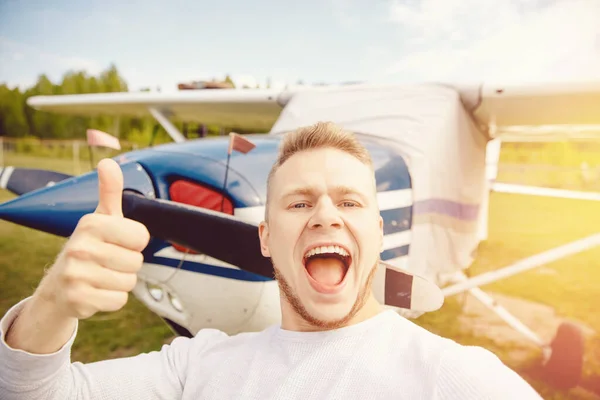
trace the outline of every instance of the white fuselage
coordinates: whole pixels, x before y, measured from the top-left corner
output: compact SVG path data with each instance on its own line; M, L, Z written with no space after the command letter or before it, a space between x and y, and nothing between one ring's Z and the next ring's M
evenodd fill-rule
M196 334L200 329L213 328L232 334L249 331L258 331L280 322L280 313L279 290L276 281L244 281L152 264L144 264L139 276L138 283L132 293L151 310L162 317L167 318L189 330L192 334ZM162 289L162 297L157 301L151 294L151 290ZM202 255L195 257L206 257Z

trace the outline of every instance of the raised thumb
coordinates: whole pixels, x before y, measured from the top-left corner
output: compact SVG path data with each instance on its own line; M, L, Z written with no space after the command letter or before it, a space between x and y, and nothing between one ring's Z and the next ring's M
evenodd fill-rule
M97 169L99 185L99 202L95 213L118 216L123 216L122 207L123 175L120 167L113 159L102 159L98 164Z

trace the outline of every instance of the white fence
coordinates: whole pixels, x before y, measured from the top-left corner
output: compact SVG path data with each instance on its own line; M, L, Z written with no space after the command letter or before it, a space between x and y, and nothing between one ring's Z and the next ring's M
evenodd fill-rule
M100 147L89 148L85 140L43 140L32 138L22 139L4 138L0 137L0 166L9 165L21 167L54 169L73 174L79 174L89 171L101 158L110 157L139 148L138 144L121 141L121 151Z

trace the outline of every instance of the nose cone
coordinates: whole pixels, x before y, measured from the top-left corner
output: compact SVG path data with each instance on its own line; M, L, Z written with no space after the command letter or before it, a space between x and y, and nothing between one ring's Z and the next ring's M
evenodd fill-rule
M70 236L82 216L94 211L98 202L98 174L94 171L84 175L67 179L57 184L30 192L0 205L0 219L38 230L64 237ZM136 163L121 164L124 178L124 189L136 191L147 197L154 197L154 191L152 183L149 177L140 165Z

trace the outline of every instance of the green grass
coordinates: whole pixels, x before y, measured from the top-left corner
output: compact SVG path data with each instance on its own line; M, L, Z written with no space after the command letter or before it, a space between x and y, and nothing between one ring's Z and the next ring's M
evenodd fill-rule
M83 173L91 171L91 166L89 162L81 161L76 165L73 160L68 158L58 158L38 157L29 155L15 154L7 151L4 155L4 166L10 166L28 168L34 168L51 170L68 174L75 174L77 169L77 165L79 166L79 172Z
M562 244L600 232L600 203L559 199L539 198L499 193L493 195L491 201L492 211L490 221L491 230L489 240L482 244L479 256L472 269L473 274L483 273L514 262L525 257L547 250ZM600 295L600 269L598 263L600 259L600 246L544 266L553 270L556 274L539 273L539 270L533 270L514 276L507 280L488 285L486 289L528 299L553 306L559 314L584 320L600 332L600 315L596 311L595 303L589 301L591 294Z
M480 246L477 259L470 272L474 275L506 266L520 259L596 232L600 226L600 203L542 198L504 194L493 194L491 198L489 239ZM595 307L600 297L600 269L597 262L600 258L600 249L594 249L554 262L546 267L556 272L551 274L534 270L482 287L486 290L523 298L550 305L563 317L578 319L600 333L600 316ZM101 315L81 322L81 329L73 350L73 360L87 362L155 350L172 337L171 332L159 318L150 312L132 296L127 306L120 312L108 315ZM9 307L32 293L42 276L45 267L49 267L65 240L5 222L0 222L0 313L4 314ZM576 390L569 393L554 391L528 372L531 365L536 362L537 352L532 350L528 361L522 364L511 363L509 355L514 349L505 347L484 335L476 334L456 321L462 312L458 297L448 299L441 311L422 316L416 322L439 334L465 344L481 345L491 350L523 376L547 399L575 399L580 400L593 398ZM19 156L5 152L5 165L11 165L53 169L73 174L73 161ZM597 335L587 343L587 357L585 361L585 376L589 377L600 374L600 340ZM14 197L6 192L0 192L0 202ZM79 164L89 170L89 163Z

